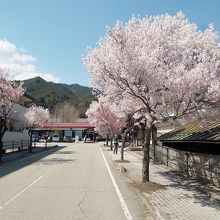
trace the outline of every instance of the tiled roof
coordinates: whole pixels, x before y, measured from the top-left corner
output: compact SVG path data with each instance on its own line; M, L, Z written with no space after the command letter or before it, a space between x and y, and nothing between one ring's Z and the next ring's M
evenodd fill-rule
M47 128L92 128L94 127L91 123L87 122L50 122L46 123L44 127Z
M190 142L220 142L220 121L213 121L215 122L211 122L207 123L207 127L202 127L199 123L193 122L195 123L191 123L181 126L178 128L159 137L158 140L162 142L176 141L181 142L185 142L183 141Z

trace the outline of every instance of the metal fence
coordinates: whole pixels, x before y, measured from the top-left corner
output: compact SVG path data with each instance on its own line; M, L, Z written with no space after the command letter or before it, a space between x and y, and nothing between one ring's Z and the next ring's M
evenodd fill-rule
M159 162L166 165L168 167L170 167L174 169L174 170L178 170L184 173L188 176L196 177L197 178L204 182L210 182L219 187L220 187L220 155L212 155L195 153L178 150L159 145L158 144L155 148L151 148L151 152L150 153L155 162Z
M26 149L28 149L30 145L30 140L22 140L18 141L12 140L14 141L4 141L3 144L3 152L6 153L11 152L18 151Z

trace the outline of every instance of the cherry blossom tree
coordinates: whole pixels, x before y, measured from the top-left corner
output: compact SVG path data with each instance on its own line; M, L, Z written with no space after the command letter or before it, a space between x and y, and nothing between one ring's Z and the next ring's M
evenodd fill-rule
M192 117L203 118L217 112L216 103L220 102L220 76L219 72L220 56L220 47L218 41L218 35L211 24L205 31L200 31L196 25L189 22L183 13L179 12L174 17L167 14L154 17L145 17L142 19L138 17L134 17L125 24L119 22L112 28L108 28L106 36L100 40L97 47L93 49L89 48L87 56L84 59L84 64L91 77L92 82L94 87L101 89L104 93L113 100L117 100L119 106L124 110L130 112L130 108L135 108L134 119L138 121L145 134L143 149L144 154L143 158L142 181L144 182L149 181L149 154L151 130L154 125L170 118L174 119L187 116ZM118 96L123 97L119 101Z
M99 101L94 101L90 104L90 108L87 110L86 114L88 118L88 119L95 127L95 131L104 137L112 139L113 138L115 134L120 134L120 129L125 126L124 121L123 119L116 116L111 110L111 108L108 102L105 97L99 97ZM112 148L112 143L111 146Z
M29 149L31 153L32 151L32 147L33 137L32 139L34 129L36 128L40 128L44 127L45 123L48 121L49 117L49 111L40 106L31 106L25 114L26 122L26 126L28 129L28 133L30 137L30 144Z
M0 69L0 161L2 161L3 147L3 137L5 133L8 128L8 124L11 114L11 112L15 104L17 103L24 92L24 90L21 85L18 84L12 81L10 81L10 77L8 72L4 69Z
M131 101L130 104L126 99L125 101L124 99L125 103L123 103L123 96L122 94L118 94L118 96L114 97L114 99L111 98L113 97L108 97L106 94L105 99L108 104L109 103L110 108L113 114L122 119L123 121L123 129L121 134L122 138L121 151L121 159L123 162L124 158L124 151L126 142L128 135L135 127L135 119L134 121L133 116L135 113L135 109ZM128 108L129 104L131 106ZM126 108L123 107L127 106L126 107Z

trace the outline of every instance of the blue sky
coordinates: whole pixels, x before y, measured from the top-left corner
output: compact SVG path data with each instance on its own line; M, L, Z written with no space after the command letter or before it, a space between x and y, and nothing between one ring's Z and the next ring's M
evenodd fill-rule
M8 68L19 79L23 79L39 75L48 80L52 80L56 82L62 82L70 84L77 83L81 85L89 86L89 77L83 67L81 56L86 54L86 47L90 46L94 47L99 39L106 33L106 26L113 26L118 19L125 22L133 15L139 15L142 17L145 15L157 15L167 13L174 15L180 10L184 12L191 22L195 23L202 29L206 28L209 23L213 23L217 31L220 32L220 0L120 0L0 0L0 66Z

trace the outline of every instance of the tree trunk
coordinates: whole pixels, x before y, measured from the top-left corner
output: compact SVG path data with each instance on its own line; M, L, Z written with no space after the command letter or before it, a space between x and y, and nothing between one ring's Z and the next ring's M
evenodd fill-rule
M154 161L157 161L156 156L157 141L157 128L154 124L152 127L152 140L153 154Z
M87 135L85 135L84 137L84 141L86 144L87 140Z
M150 159L149 155L150 149L150 141L151 133L151 129L147 128L149 129L146 129L144 133L145 133L145 135L143 147L143 160L142 177L142 182L149 182L149 167Z
M97 134L93 133L93 141L95 144L96 140L96 135Z
M0 162L2 162L3 150L3 139L2 141L3 138L1 134L0 135Z
M107 134L106 141L106 146L108 146L109 136Z
M124 134L122 139L121 152L121 159L123 162L124 158L124 150L127 136L129 132L129 129L127 129Z
M3 146L3 137L7 129L7 118L4 119L0 118L0 162L2 161L3 151L4 153Z
M122 140L121 151L121 159L123 162L124 158L124 150L126 137L124 136Z
M47 133L46 131L46 136L45 149L47 148L48 139L49 139L51 133L49 132Z
M32 153L32 144L33 142L32 138L33 134L32 136L33 133L30 129L28 132L30 139L29 152Z
M113 149L113 139L111 137L110 141L110 145L112 151Z
M142 128L141 130L142 136L142 149L144 147L145 137L146 130Z

